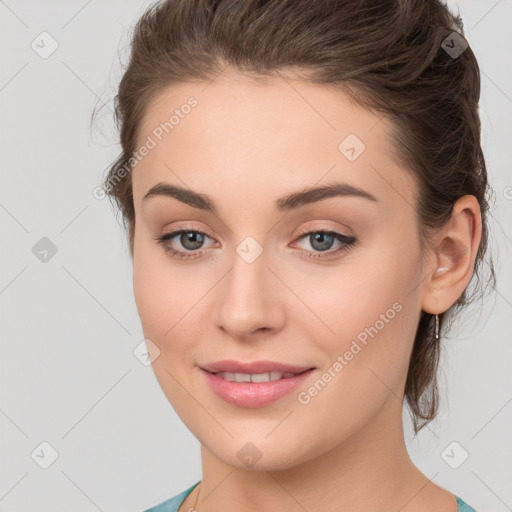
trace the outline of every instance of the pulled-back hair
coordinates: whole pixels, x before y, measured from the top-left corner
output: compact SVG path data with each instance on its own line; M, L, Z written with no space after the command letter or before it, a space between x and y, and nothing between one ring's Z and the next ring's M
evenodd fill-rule
M396 161L411 173L420 190L416 211L422 244L449 219L455 202L464 195L475 195L481 208L482 236L470 284L475 284L474 293L482 290L481 268L488 243L488 187L486 166L480 142L480 121L478 107L480 92L480 71L474 54L469 45L458 55L448 49L466 45L462 20L439 0L165 0L151 5L136 23L132 35L130 60L115 98L115 119L120 132L121 154L109 169L103 184L104 190L122 214L133 259L135 221L130 160L135 151L142 120L151 102L166 89L179 82L212 80L228 66L258 79L279 76L280 71L292 70L307 81L338 86L356 103L391 121L393 141L392 151ZM413 347L405 388L405 398L412 414L415 434L437 415L439 398L437 379L440 345L433 332L433 315L422 311ZM440 325L475 298L468 287L453 306L439 317ZM489 267L493 284L496 276L491 261Z

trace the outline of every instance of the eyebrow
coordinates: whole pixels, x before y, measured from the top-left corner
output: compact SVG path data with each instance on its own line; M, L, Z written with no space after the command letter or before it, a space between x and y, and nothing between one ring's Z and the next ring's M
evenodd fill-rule
M380 202L375 196L364 190L346 183L336 182L316 187L308 188L291 194L276 200L276 207L278 211L289 211L329 198L337 196L350 196L363 198L375 202ZM216 204L208 195L190 190L179 186L161 182L152 187L144 196L143 202L153 197L161 196L174 198L186 204L195 208L217 214L218 210Z

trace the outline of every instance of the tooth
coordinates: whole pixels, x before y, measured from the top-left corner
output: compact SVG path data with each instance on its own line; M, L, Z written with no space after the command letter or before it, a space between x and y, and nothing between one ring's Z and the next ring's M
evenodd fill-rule
M270 372L258 374L232 373L234 372L217 372L216 376L217 375L229 381L244 382L253 382L257 383L262 382L267 382L279 380L285 378L294 377L296 373L286 372Z
M261 374L251 374L251 382L268 382L270 381L270 377L269 373L263 373Z
M235 380L238 382L251 382L251 375L249 374L239 373L235 373Z

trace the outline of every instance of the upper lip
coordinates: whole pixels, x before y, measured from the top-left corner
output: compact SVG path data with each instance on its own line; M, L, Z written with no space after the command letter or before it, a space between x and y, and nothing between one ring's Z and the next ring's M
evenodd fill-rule
M274 372L291 373L300 373L313 368L309 366L297 366L271 361L263 361L243 362L232 360L223 360L214 362L201 366L201 368L211 373L226 372L253 374L257 374Z

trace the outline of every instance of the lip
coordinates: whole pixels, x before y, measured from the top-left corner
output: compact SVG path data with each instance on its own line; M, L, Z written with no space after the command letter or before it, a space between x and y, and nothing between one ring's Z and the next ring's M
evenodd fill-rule
M219 397L229 404L240 407L252 409L262 407L270 404L284 397L302 385L316 370L315 368L310 368L292 377L285 378L275 381L254 383L229 381L204 369L201 369L202 374L204 375L211 390ZM243 372L238 373L267 373L259 371Z
M221 360L201 366L202 369L210 373L225 372L255 374L272 372L293 373L299 374L312 368L311 366L295 366L278 362L268 361L241 362L234 360Z

